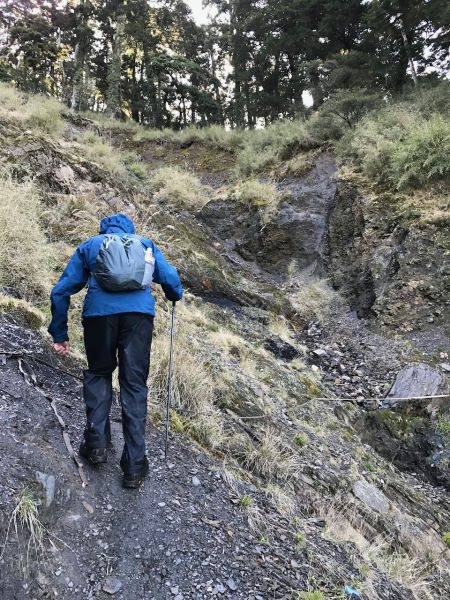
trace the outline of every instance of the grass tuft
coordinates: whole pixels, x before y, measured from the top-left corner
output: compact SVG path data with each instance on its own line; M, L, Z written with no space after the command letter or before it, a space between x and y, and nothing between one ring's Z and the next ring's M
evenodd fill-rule
M207 201L210 188L202 185L200 181L196 176L191 174L176 167L163 167L155 172L150 181L150 183L164 201L175 206L192 209L201 206Z
M302 286L292 299L293 307L306 319L312 319L316 318L323 321L330 312L332 304L338 297L337 293L330 287L326 280L316 280Z
M64 122L61 117L61 113L66 107L55 99L40 95L35 95L22 93L10 84L4 83L0 83L0 116L20 127L24 129L35 129L44 134L54 139L58 139L61 135L64 127Z
M294 457L271 430L268 428L260 444L254 445L248 442L239 453L237 457L245 468L253 471L263 477L269 478L286 479L293 471L295 467Z
M45 235L40 226L40 216L42 211L39 200L37 189L29 182L18 184L10 180L0 180L0 228L1 232L0 241L0 285L13 286L18 286L27 299L37 298L47 294L50 290L52 285L52 271L54 263L54 253L52 248L47 242Z

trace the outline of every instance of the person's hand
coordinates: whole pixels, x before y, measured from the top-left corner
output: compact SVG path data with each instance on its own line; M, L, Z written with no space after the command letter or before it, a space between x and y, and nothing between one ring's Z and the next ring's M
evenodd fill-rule
M58 343L54 343L54 348L59 355L67 357L70 355L70 346L69 341L64 341L66 342Z

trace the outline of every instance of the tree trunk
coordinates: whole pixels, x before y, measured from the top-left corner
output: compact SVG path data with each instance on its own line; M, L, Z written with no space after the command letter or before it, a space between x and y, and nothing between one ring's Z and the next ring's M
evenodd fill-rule
M408 58L408 62L410 69L412 78L415 86L419 85L418 84L418 79L417 74L414 63L411 53L410 46L404 26L402 18L400 18L401 31L403 40Z
M79 111L80 92L80 88L82 76L82 70L79 66L80 58L80 46L79 42L76 43L74 54L74 60L75 70L73 82L72 96L71 105L71 111Z
M124 15L119 15L117 20L116 27L112 48L112 59L108 71L107 109L107 116L110 120L120 116L121 108L121 65L122 43L122 37L124 25Z

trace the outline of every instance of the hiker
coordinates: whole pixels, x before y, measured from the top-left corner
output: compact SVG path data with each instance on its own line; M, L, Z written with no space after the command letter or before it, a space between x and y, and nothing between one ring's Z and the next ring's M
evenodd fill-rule
M79 452L92 464L107 463L107 448L111 446L111 437L109 415L112 402L112 375L118 363L123 425L124 446L120 464L124 473L123 487L137 488L150 469L145 452L145 431L147 411L147 381L149 370L155 302L151 292L151 281L161 284L167 299L175 303L182 298L182 289L177 270L167 262L158 248L148 239L136 236L132 220L122 213L101 220L99 235L82 243L75 252L51 294L52 319L48 329L53 338L55 350L62 356L69 356L70 350L68 334L68 311L71 296L79 292L84 286L88 287L82 317L88 369L84 371L83 389L87 419L84 436Z

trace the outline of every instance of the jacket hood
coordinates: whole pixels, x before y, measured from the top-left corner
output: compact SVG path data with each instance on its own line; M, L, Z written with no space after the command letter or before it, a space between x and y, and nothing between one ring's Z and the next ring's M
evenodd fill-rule
M114 233L121 234L135 234L135 230L133 222L130 218L123 214L119 213L102 219L100 226L99 234L110 234Z

